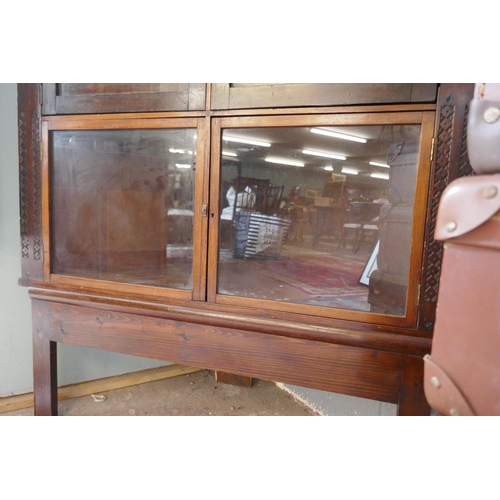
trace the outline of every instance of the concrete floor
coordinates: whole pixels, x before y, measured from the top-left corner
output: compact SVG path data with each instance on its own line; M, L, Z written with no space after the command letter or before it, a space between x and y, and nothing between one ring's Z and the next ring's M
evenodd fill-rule
M102 393L96 396L106 396L104 401L96 402L92 395L66 400L59 402L59 415L67 416L211 416L320 416L318 412L310 408L273 383L255 379L251 388L242 387L216 382L213 372L206 370ZM33 407L1 414L0 416L33 416Z

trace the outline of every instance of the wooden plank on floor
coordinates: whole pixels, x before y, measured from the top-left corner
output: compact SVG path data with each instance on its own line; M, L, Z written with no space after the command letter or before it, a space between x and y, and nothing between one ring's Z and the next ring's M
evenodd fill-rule
M252 377L237 375L216 370L215 373L215 380L222 383L244 387L250 388L252 385Z
M203 370L203 368L191 367L175 364L165 366L131 373L61 387L58 390L58 400L60 401L132 386L178 376L197 372ZM24 394L0 398L0 413L4 413L21 409L28 408L33 406L33 393Z

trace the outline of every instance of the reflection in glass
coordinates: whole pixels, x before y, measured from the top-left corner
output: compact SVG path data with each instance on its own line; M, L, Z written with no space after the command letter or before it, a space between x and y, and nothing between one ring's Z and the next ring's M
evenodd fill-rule
M196 153L195 129L176 130L137 130L57 131L52 133L50 176L52 254L51 263L53 273L78 277L182 289L192 289L193 202L194 196L194 176Z
M292 127L224 130L222 143L218 286L218 294L396 315L405 315L420 130L420 125L387 125L379 126L319 127L321 133L308 127ZM250 144L252 139L259 141L264 145Z

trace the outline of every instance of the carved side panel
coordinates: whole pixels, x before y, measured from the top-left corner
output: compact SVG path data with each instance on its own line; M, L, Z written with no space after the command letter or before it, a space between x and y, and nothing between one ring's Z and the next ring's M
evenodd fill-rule
M27 136L28 122L24 112L20 110L18 118L18 136L19 158L20 192L20 219L21 241L21 255L22 259L29 259L30 246L29 241L29 203L30 199L29 190L29 181L28 172L29 168L28 161L28 155L29 145Z
M37 261L41 261L43 253L42 232L42 200L41 177L41 161L40 146L41 142L40 131L40 114L38 109L35 109L32 114L32 118L31 122L32 126L31 130L32 158L33 192L32 202L33 204L33 258Z
M443 246L441 242L434 240L433 235L435 230L437 213L441 195L449 183L458 177L472 175L473 171L470 165L467 152L467 116L470 101L473 95L474 84L442 84L439 93L435 131L435 145L431 176L430 194L428 204L423 266L421 280L421 298L419 322L419 327L428 330L433 329L439 284Z
M454 127L455 107L453 104L449 104L451 97L449 97L446 104L440 107L439 112L439 123L436 140L436 160L433 172L433 182L430 200L427 222L426 246L427 250L427 265L425 269L426 272L424 282L424 301L429 302L436 302L442 254L442 243L436 240L431 236L434 234L438 208L440 198L449 181L451 157Z
M18 84L18 131L20 198L20 219L22 280L43 280L43 265L41 173L40 109L39 84Z

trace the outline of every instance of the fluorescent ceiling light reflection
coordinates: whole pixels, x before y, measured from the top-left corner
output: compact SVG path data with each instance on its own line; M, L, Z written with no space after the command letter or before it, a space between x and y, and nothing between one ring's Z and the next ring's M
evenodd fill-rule
M341 155L330 153L305 149L301 151L303 152L301 153L305 154L322 157L340 160L346 160L346 157Z
M386 164L378 162L372 161L370 161L369 164L375 166L377 166L385 168L390 168L390 166Z
M255 145L265 147L269 147L272 145L268 142L240 137L235 137L231 136L223 135L223 139L224 141L235 142L246 144Z
M191 165L189 164L182 164L178 163L174 165L177 166L175 167L182 169L190 169L191 167Z
M179 149L171 148L170 147L169 152L179 154L188 154L193 155L193 151L189 150L185 150Z
M235 153L226 151L222 151L222 155L232 157L237 157L237 154Z
M325 165L324 170L329 171L333 171L333 169L334 171L333 166L326 166Z
M384 179L388 180L389 179L389 175L388 174L380 173L372 173L371 172L370 177Z
M348 167L343 167L341 171L343 173L347 174L358 175L359 171Z
M310 132L317 134L328 136L341 139L357 142L362 143L366 143L367 141L366 139L359 137L346 134L344 134L323 129L319 128L312 128L311 127Z
M264 159L268 162L280 164L293 166L300 167L304 167L305 165L304 163L297 161L293 160L274 157L267 157Z

